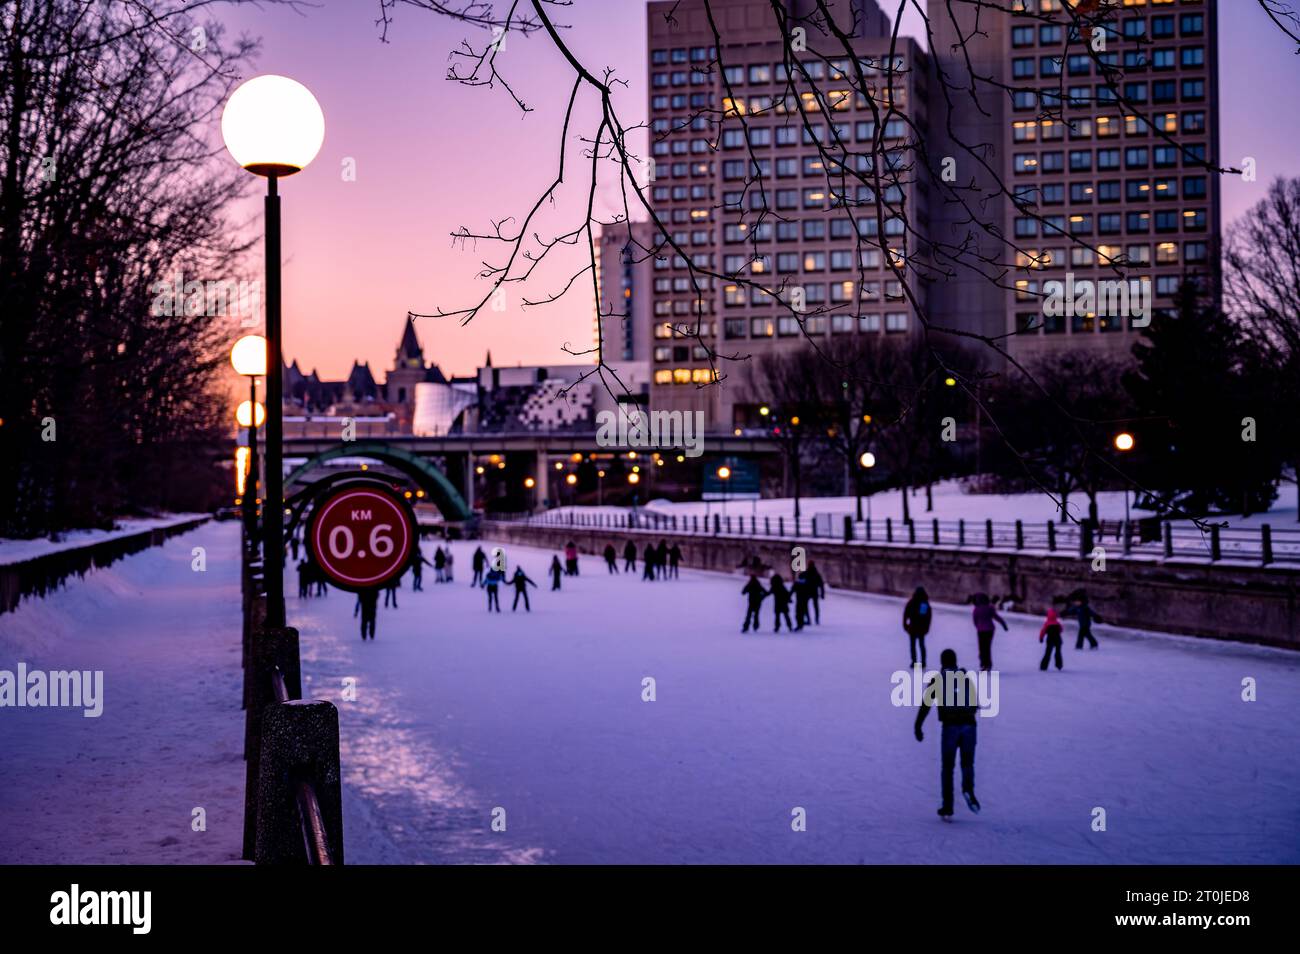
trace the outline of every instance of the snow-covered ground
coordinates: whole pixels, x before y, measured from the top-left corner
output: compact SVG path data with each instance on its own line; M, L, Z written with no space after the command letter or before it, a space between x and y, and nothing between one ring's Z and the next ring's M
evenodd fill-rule
M102 670L104 699L102 716L86 719L79 708L0 708L0 863L224 863L239 857L242 837L243 790L238 525L211 523L88 575L46 598L24 601L14 613L0 616L0 670L14 672L21 661L31 670ZM206 832L192 831L192 812L197 806L206 810ZM206 550L206 571L192 570L195 546Z
M993 644L1000 675L1000 712L980 726L977 766L981 816L960 807L953 826L938 821L939 727L931 717L923 744L912 739L913 710L891 705L891 675L909 662L897 599L834 591L822 608L823 625L794 636L772 635L769 600L762 635L741 636L741 577L684 570L679 581L649 583L607 574L596 558L584 556L582 576L549 593L549 552L511 546L507 551L542 588L532 591L533 613L511 612L509 591L502 592L503 614L486 614L484 592L468 587L472 544L455 544L457 582L440 586L426 570L424 593L402 588L399 609L380 609L377 640L361 643L349 594L290 601L290 620L300 628L309 693L339 705L343 748L345 833L348 862L1300 863L1299 656L1284 651L1099 628L1100 651L1074 651L1071 622L1064 671L1039 672L1038 620L1017 616ZM965 665L976 664L968 608L939 606L929 643L931 667L943 647L954 647ZM1258 702L1242 702L1242 680L1257 680ZM641 701L646 677L656 680L656 702ZM807 831L791 830L795 808L806 810ZM1092 831L1095 808L1106 809L1106 832ZM506 831L492 831L493 810L504 809ZM356 701L344 699L345 679L356 679Z
M85 547L108 540L156 529L188 522L207 515L197 514L172 514L148 518L127 518L117 521L113 530L82 530L70 531L59 535L58 539L43 537L27 540L21 539L0 538L0 565L21 562L60 551Z

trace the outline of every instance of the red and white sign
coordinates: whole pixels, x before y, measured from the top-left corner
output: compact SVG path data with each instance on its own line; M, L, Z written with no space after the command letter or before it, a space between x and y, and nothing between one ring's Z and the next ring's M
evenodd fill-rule
M317 564L336 585L351 590L381 587L400 575L409 564L415 544L415 526L411 511L400 499L385 489L369 485L343 487L324 497L317 505L308 529L308 544Z

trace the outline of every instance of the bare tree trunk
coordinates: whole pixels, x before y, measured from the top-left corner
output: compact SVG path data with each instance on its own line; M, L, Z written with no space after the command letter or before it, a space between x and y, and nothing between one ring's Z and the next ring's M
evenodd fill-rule
M933 511L932 483L927 483L925 487L926 501L926 513L934 512Z
M902 489L903 509L903 521L905 524L911 522L910 512L909 495L909 488L905 485Z

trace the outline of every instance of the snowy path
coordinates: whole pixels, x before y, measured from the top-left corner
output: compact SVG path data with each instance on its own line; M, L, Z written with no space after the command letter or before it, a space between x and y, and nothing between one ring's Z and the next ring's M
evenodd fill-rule
M0 616L0 669L13 672L20 661L35 670L104 670L104 709L100 718L84 718L81 709L2 708L0 718L0 863L223 863L237 858L241 850L243 779L237 524L209 524L69 584L48 598L25 601L16 612ZM191 812L196 806L206 809L206 832L191 831ZM192 571L192 548L206 549L206 572Z
M911 738L912 710L892 707L890 675L908 662L898 599L832 592L818 629L795 636L739 636L741 578L683 570L680 581L653 583L606 575L594 557L583 557L584 576L550 594L545 551L509 548L542 590L533 591L533 611L486 615L483 593L468 586L471 544L456 544L457 583L438 586L430 568L421 594L402 589L400 610L380 610L377 641L360 643L350 595L334 591L325 599L290 600L289 617L300 628L309 693L340 706L348 862L478 862L1207 863L1300 862L1300 728L1293 709L1300 690L1300 656L1283 651L1099 629L1100 651L1075 652L1070 623L1064 672L1039 673L1038 619L1017 618L995 639L994 658L1001 670L1001 712L980 727L977 765L982 816L959 809L955 825L938 821L938 725L931 717L923 744ZM973 667L976 653L967 608L939 607L929 643L932 667L946 645ZM1242 678L1257 679L1259 702L1240 701ZM640 701L645 676L657 680L657 702ZM1107 810L1107 832L1091 831L1093 808ZM807 811L807 832L790 830L795 806ZM506 809L507 832L490 831L495 807ZM356 702L341 698L346 677L356 678Z

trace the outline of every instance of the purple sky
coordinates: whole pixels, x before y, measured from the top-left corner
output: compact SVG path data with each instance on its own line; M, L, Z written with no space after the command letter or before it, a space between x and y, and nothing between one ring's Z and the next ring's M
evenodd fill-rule
M406 311L462 308L485 294L486 282L475 278L483 260L498 257L488 245L454 249L448 235L462 225L481 232L494 220L524 214L555 174L559 127L573 75L545 36L510 37L498 63L532 112L523 117L503 89L470 88L444 80L450 55L468 29L433 13L399 5L385 45L379 41L378 0L323 0L315 8L224 8L220 17L229 29L261 37L264 49L255 71L287 74L313 89L326 115L326 138L320 154L309 169L283 183L285 355L331 379L344 376L355 356L379 372L390 367ZM1221 6L1221 135L1225 165L1256 157L1259 182L1224 182L1224 217L1229 222L1256 201L1274 175L1300 175L1300 113L1291 104L1298 61L1286 41L1252 0L1231 0ZM511 291L504 312L485 310L465 328L453 319L425 319L416 326L426 354L448 373L464 373L480 364L488 348L497 364L583 361L565 355L564 343L577 350L592 346L592 295L584 284L553 305L520 308L520 291ZM593 71L611 66L630 86L619 93L624 123L642 122L646 106L645 1L641 0L574 0L572 7L551 7L554 20L572 25L564 38ZM549 224L566 231L580 222L586 169L579 162ZM533 280L525 292L534 298L560 290L571 258ZM357 181L342 181L344 158L356 159ZM590 101L574 131L594 131ZM605 198L612 201L617 183L610 175Z

